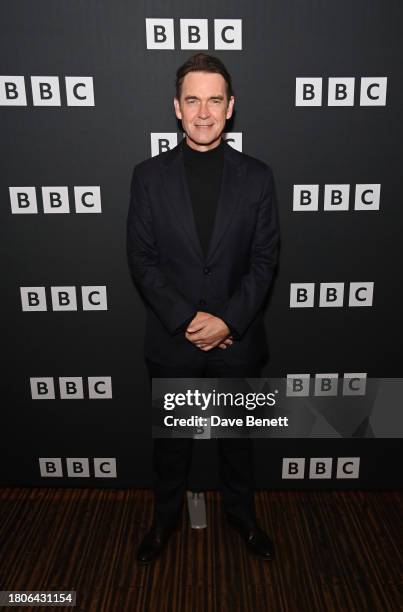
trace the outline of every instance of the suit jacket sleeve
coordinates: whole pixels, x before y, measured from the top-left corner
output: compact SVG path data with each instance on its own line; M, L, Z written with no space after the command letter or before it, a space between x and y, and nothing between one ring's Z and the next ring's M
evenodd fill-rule
M180 332L185 322L194 317L195 308L168 280L160 268L158 246L154 237L152 213L147 193L136 165L133 172L131 184L131 195L127 223L127 254L129 266L133 280L138 287L145 300L158 317L169 333L173 335Z
M267 172L258 212L258 216L250 254L249 268L247 273L243 275L238 286L219 315L227 324L236 330L240 340L261 307L271 285L277 263L279 235L278 218L276 194L272 170L267 165Z
M227 325L234 340L235 340L239 339L239 335L237 331L233 326L232 324L231 324L227 321L223 319L226 324Z

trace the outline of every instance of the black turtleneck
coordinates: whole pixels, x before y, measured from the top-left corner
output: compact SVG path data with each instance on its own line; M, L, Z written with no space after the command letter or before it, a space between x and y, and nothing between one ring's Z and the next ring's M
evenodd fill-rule
M187 143L185 138L183 145L183 150L185 170L191 199L193 208L194 217L200 241L205 257L207 256L208 248L213 230L220 188L222 175L224 156L224 143L221 138L219 145L214 148L204 152L201 152L190 147Z
M218 146L205 152L201 152L190 147L187 143L185 138L183 142L183 153L185 170L196 226L203 252L206 258L214 225L221 183L224 159L224 148L225 144L222 137ZM238 336L236 330L226 322L235 340ZM192 319L190 319L180 329L185 329Z

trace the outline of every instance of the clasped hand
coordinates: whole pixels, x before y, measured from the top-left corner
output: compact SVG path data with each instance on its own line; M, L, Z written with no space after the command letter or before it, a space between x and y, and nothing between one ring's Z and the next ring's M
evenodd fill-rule
M185 333L185 337L197 347L201 350L205 351L209 351L217 346L224 350L234 342L229 329L225 322L220 318L203 311L198 311L196 315L188 326Z

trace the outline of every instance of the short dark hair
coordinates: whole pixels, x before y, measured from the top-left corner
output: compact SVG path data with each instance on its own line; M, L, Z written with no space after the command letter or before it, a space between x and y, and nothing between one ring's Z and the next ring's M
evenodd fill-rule
M221 74L226 82L226 90L228 101L233 94L232 84L230 75L222 61L217 57L200 52L193 55L182 65L178 69L176 73L176 96L179 101L183 82L185 76L190 72L200 71Z

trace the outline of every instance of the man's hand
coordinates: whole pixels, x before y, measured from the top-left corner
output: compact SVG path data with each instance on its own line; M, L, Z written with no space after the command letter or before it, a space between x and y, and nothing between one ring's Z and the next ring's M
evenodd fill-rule
M201 350L208 351L217 346L220 348L225 349L233 343L233 340L228 327L222 319L203 311L198 311L196 315L187 328L185 335L186 338Z

